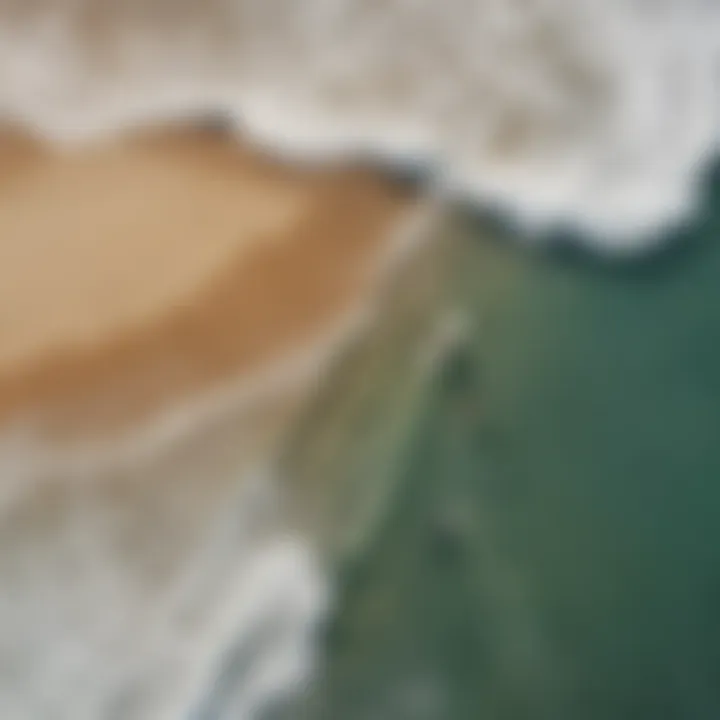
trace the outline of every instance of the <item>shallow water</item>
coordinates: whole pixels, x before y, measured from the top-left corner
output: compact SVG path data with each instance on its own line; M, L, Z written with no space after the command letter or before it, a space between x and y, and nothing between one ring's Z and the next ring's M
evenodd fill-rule
M719 667L720 657L720 445L720 263L718 185L682 249L631 265L608 267L579 256L533 257L485 243L476 229L460 241L461 274L471 277L487 265L486 253L501 253L509 270L492 304L477 285L466 286L465 302L476 322L470 344L449 360L401 475L403 492L371 552L349 571L342 607L328 641L331 652L326 679L324 718L438 718L638 720L716 718L720 712Z

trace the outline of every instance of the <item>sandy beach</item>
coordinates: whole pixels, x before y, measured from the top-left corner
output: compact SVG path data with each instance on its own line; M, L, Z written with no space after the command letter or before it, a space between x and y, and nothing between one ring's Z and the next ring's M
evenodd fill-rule
M232 717L251 718L259 707L305 681L314 664L314 626L326 612L326 580L313 531L303 531L286 483L299 479L277 463L289 435L301 425L330 360L375 300L385 264L394 254L417 205L410 192L361 168L316 171L279 165L217 130L177 128L122 137L62 153L10 132L0 135L0 407L0 577L4 589L0 619L0 662L15 669L0 675L0 715L15 718L175 720L194 709L226 704ZM237 389L263 382L276 389L248 407ZM253 664L246 672L232 664L233 647L242 652L253 646ZM215 684L229 673L233 697L225 697ZM282 384L277 378L302 365L299 381ZM272 630L274 639L256 647L256 634Z
M323 335L359 302L391 230L411 204L408 193L359 169L315 172L279 166L222 134L194 129L178 129L123 138L64 154L8 132L0 137L0 154L5 168L0 194L0 423L30 416L55 434L92 435L123 426L229 379L252 375Z

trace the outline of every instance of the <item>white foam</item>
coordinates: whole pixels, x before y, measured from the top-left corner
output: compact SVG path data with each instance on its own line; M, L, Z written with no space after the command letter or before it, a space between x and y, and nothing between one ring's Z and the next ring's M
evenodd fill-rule
M267 493L275 478L264 472L254 482L242 477L204 522L203 529L173 565L173 531L157 517L155 532L142 527L143 519L154 521L141 505L124 505L121 498L66 488L51 497L45 510L40 499L47 490L35 485L26 486L23 498L17 485L14 505L4 509L0 550L0 715L15 720L35 720L49 716L58 720L181 720L212 709L211 717L253 720L270 706L295 694L311 677L317 654L316 629L328 610L327 580L312 544L304 538L284 533L271 512L265 517L258 503L273 501ZM141 570L144 559L129 552L122 534L140 531L146 539L142 551L175 569L148 575ZM17 461L2 466L2 483L13 482ZM164 502L172 507L174 488L169 482ZM152 490L138 500L152 503Z
M317 650L315 631L327 608L328 596L325 582L317 567L317 560L301 538L285 538L272 543L254 556L233 593L228 595L209 632L212 639L204 644L212 650L194 684L199 692L194 706L222 706L218 717L244 720L256 717L269 706L284 700L309 681ZM174 718L187 715L188 704L183 703L167 717ZM242 652L252 657L246 668L241 667Z
M420 158L439 168L437 182L447 191L509 212L531 233L564 225L584 231L587 241L616 250L651 243L666 224L676 222L693 209L700 172L716 148L719 122L720 6L711 0L384 0L211 0L110 3L99 0L40 0L19 20L2 8L13 0L0 3L0 112L59 140L76 141L149 120L223 111L253 136L282 154L332 159L353 152Z

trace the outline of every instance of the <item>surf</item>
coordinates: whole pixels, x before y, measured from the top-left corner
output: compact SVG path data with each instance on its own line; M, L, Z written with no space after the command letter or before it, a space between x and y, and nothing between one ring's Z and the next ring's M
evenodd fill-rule
M327 162L363 157L420 164L437 192L502 212L531 241L568 228L597 250L633 251L658 241L664 229L689 217L695 206L702 174L717 148L719 96L717 66L720 61L720 8L707 2L618 0L460 0L408 2L262 0L159 1L113 4L103 0L39 1L23 8L14 0L0 4L0 119L24 125L61 144L82 142L145 123L222 115L231 127L278 154L298 161Z

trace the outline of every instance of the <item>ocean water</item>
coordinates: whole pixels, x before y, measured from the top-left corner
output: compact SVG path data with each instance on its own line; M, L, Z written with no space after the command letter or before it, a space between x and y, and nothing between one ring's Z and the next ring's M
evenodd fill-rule
M489 229L473 220L453 234L458 243L453 285L475 321L465 343L447 356L404 462L397 468L401 490L385 525L366 555L349 569L330 635L322 708L315 717L354 720L428 719L549 720L710 720L720 715L718 570L720 566L720 449L720 337L719 333L720 222L717 181L706 189L703 211L680 243L664 254L620 266L575 253L532 255L488 239ZM496 288L475 284L489 269Z
M451 317L449 337L464 337L456 352L428 351L439 374L407 373L419 335L397 336L391 359L354 372L375 392L370 403L338 386L350 409L315 419L287 460L287 497L320 497L309 484L346 480L352 491L341 509L312 507L328 524L324 549L279 541L260 548L225 582L238 584L206 629L228 652L207 659L208 676L194 677L162 718L260 718L274 700L306 679L318 649L325 658L303 712L330 720L469 719L717 718L717 672L717 450L718 407L716 322L717 222L707 191L720 120L720 5L699 0L335 0L31 0L0 0L0 117L70 147L150 122L220 118L238 133L295 162L336 162L359 157L422 167L422 183L435 200L474 209L478 217L445 227L447 291L433 301ZM74 718L97 718L114 687L97 685L90 695L85 648L66 645L68 621L84 622L71 598L48 613L7 594L5 614L45 618L31 646L18 634L16 674L46 683L41 696L6 675L8 718L48 717L48 707ZM63 593L65 577L32 575L19 573L28 598ZM117 578L101 573L79 595L97 612L117 588ZM120 629L108 637L98 615L98 653L134 658ZM607 259L673 242L657 259L614 265ZM178 640L162 645L172 676L174 657L191 659L198 646ZM28 536L29 547L44 557L63 557L64 545ZM32 663L53 632L62 640L41 666ZM143 717L121 696L113 710L119 719ZM328 576L339 591L330 615L325 604ZM319 615L329 622L324 644L316 642ZM541 256L526 246L535 243L562 250ZM75 543L73 514L67 516L68 549ZM202 577L211 551L196 565ZM168 678L150 679L153 692ZM502 218L501 231L487 216Z

